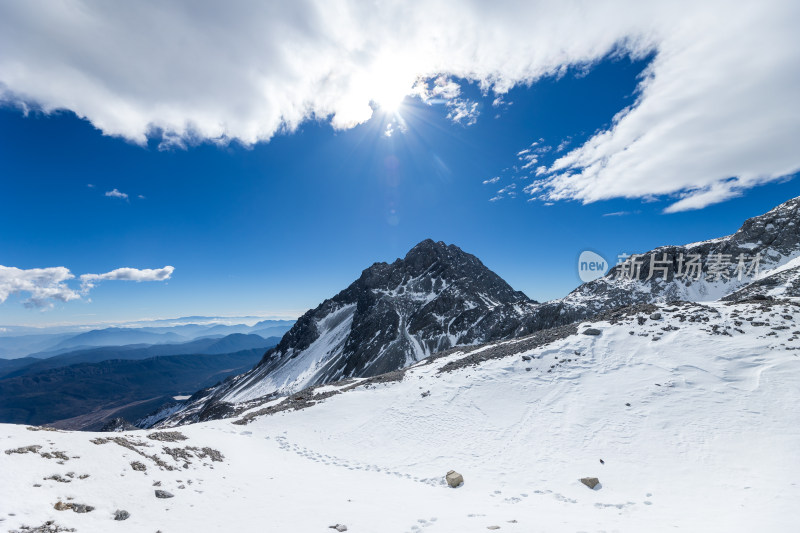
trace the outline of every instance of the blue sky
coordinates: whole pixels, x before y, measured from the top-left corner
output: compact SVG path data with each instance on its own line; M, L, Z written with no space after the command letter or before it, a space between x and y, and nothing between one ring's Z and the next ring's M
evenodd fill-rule
M691 242L730 233L748 216L756 215L800 193L800 181L792 180L751 190L743 197L698 211L664 214L664 201L614 200L588 204L530 202L520 189L532 181L508 168L520 163L515 155L533 142L556 147L567 137L577 142L606 125L617 111L630 103L638 75L648 61L606 60L583 76L568 75L513 90L504 98L510 105L496 107L473 86L470 94L480 105L476 124L466 126L448 121L444 107L409 99L398 110L408 130L385 136L386 123L394 117L380 112L367 123L338 133L325 123L307 123L299 131L247 149L235 143L224 148L207 143L159 151L157 138L144 147L104 135L70 112L27 115L7 106L0 115L0 157L3 167L3 193L0 206L2 264L25 268L64 265L74 273L105 272L123 266L142 268L176 267L172 278L166 283L106 282L97 285L88 300L57 303L53 310L24 309L15 297L0 306L0 322L7 324L70 321L97 321L204 314L295 315L337 293L374 261L392 261L425 237L454 243L477 256L519 290L540 301L563 296L579 283L574 262L582 249L595 249L611 261L620 252L643 251L662 244ZM518 196L490 202L499 189L515 183ZM128 200L104 195L115 189L128 195ZM482 183L499 175L498 183Z
M715 64L697 65L696 57L665 54L675 43L654 37L621 45L627 26L617 34L587 35L587 50L542 52L541 63L458 66L422 76L411 67L428 56L402 56L391 47L379 48L396 62L368 63L367 79L347 70L345 80L371 80L366 91L347 84L304 96L303 111L294 117L290 97L266 104L243 89L220 88L234 103L218 110L213 86L196 85L186 93L192 108L170 95L183 81L167 80L151 95L147 84L119 78L119 70L65 56L59 60L84 71L80 84L54 66L46 79L7 68L11 60L35 66L57 39L32 44L18 33L0 39L16 39L14 53L0 54L0 180L0 265L22 269L65 267L77 278L65 282L76 294L69 302L47 299L44 306L23 306L31 294L11 288L0 308L0 324L89 323L187 315L296 316L347 286L372 262L393 260L425 237L456 244L479 258L513 286L539 301L561 297L579 284L575 263L581 250L590 249L613 261L617 255L720 236L734 231L746 219L800 194L797 172L797 104L790 84L770 101L752 100L760 85L732 90L723 97L675 87L662 88L675 70L690 78L689 66L705 73ZM109 273L119 268L156 269L175 267L168 280L135 282L109 275L83 294L78 275ZM32 28L42 22L19 9L5 18ZM327 84L333 63L320 53ZM513 20L496 21L513 36ZM525 156L535 155L539 161L524 170ZM782 21L776 19L770 35L780 35ZM132 68L145 57L125 56ZM269 104L282 111L276 123ZM573 14L550 13L571 22ZM721 84L729 73L718 65ZM480 41L476 46L499 46L496 42ZM199 67L187 60L186 74ZM218 118L204 123L204 111Z

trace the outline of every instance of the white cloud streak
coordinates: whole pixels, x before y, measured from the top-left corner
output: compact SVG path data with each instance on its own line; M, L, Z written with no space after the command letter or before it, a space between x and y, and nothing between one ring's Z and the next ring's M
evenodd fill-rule
M68 282L76 278L67 267L56 267L25 269L0 265L0 304L4 303L10 296L27 294L28 298L22 302L26 307L45 308L52 308L54 301L65 302L81 299L81 294L85 295L100 280L163 281L171 278L174 269L171 265L160 269L148 269L120 268L104 274L85 274L80 276L81 286L80 293L68 286Z
M420 80L434 80L435 96L447 102L450 119L467 125L477 119L478 106L462 98L454 79L467 79L500 97L514 86L531 83L544 76L559 76L571 65L583 71L612 52L637 57L655 54L633 105L619 113L608 131L601 131L557 160L540 193L543 201L572 199L590 202L616 197L679 196L671 211L699 208L800 169L800 98L800 45L795 33L800 21L800 3L793 0L643 2L638 0L495 2L442 0L370 3L353 0L200 3L192 1L107 3L95 0L33 1L0 3L0 96L4 101L46 110L70 109L106 133L144 144L149 134L160 131L166 147L199 141L255 143L295 129L305 120L327 119L334 128L349 128L371 118L371 103L413 93Z
M121 280L141 282L144 281L164 281L170 279L174 270L174 266L166 266L159 269L140 269L125 267L116 269L106 273L100 274L84 274L80 276L83 292L87 291L95 286L96 282L107 280Z
M109 191L105 192L105 196L108 197L123 199L127 200L128 198L128 194L126 193L121 192L117 189L116 188L111 191Z

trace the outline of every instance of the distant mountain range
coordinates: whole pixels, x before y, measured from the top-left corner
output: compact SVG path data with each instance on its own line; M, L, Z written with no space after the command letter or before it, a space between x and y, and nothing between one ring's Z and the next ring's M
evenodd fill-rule
M140 345L86 349L66 353L46 359L27 358L5 361L6 366L0 365L0 422L35 424L46 424L69 429L99 429L111 419L118 417L136 419L169 402L177 395L189 395L199 388L206 387L249 369L262 357L265 350L277 344L279 337L263 338L254 334L233 334L220 338L206 338L179 344ZM28 361L26 366L14 368L9 365Z
M171 410L163 420L151 416L147 424L173 425L229 416L270 398L295 393L305 388L349 378L365 378L404 368L432 354L460 345L474 345L516 337L589 318L624 306L673 301L710 301L722 298L769 298L773 296L798 296L800 278L800 198L795 198L760 216L747 220L736 234L705 242L659 248L633 257L627 263L613 267L606 276L580 286L564 298L539 304L511 287L476 258L453 245L425 240L413 248L402 260L372 265L350 286L301 317L275 348L271 349L252 370L215 387L197 392L186 404ZM689 260L698 266L691 276L686 276Z
M183 343L147 345L139 344L81 349L64 353L43 359L29 357L4 361L0 361L0 379L32 374L79 363L94 363L113 359L122 360L136 360L175 355L207 355L224 354L253 349L263 349L276 345L281 337L272 337L264 338L255 334L232 334L224 337L209 337ZM22 367L14 364L22 362L27 362Z
M5 326L1 330L8 330L0 338L0 359L27 357L45 358L81 348L138 344L169 344L182 343L205 337L221 337L232 334L255 334L263 337L282 336L294 324L294 320L263 320L250 325L219 322L223 319L207 317L187 317L177 319L141 322L127 327L108 327L89 330L78 330L64 331L63 327L45 328L44 331L29 327ZM14 335L15 331L23 334Z

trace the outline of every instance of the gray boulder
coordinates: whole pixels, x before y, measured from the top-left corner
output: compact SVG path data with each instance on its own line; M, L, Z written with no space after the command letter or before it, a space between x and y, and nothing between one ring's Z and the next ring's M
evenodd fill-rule
M599 479L595 477L585 477L580 479L581 484L582 483L591 489L595 490L595 488L599 483Z
M171 498L175 496L171 493L167 491L161 490L155 490L155 496L158 498L166 499L167 498Z
M452 470L447 473L445 477L447 482L450 487L455 488L463 484L464 480L461 474Z
M114 514L114 520L119 521L127 520L130 517L130 513L125 510L116 510Z

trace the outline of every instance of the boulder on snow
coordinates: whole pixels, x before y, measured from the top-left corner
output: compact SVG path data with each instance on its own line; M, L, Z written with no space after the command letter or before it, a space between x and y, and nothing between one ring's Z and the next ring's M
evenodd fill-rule
M161 490L155 490L155 496L158 498L166 499L167 498L171 498L175 496L171 493L167 491Z
M461 485L464 481L463 476L459 473L452 470L447 473L445 477L447 482L450 487L455 488Z
M329 526L330 529L333 529L339 532L344 532L348 530L347 526L342 524L337 524Z
M601 330L594 328L589 328L581 332L585 335L588 335L597 336L601 334Z
M130 517L130 513L128 511L124 510L116 510L114 514L114 520L118 521L122 521L127 519Z
M599 479L595 477L585 477L580 479L581 484L582 483L591 489L594 489L599 483Z
M655 312L650 315L650 319L653 320L659 320L663 317L662 316L660 312Z

